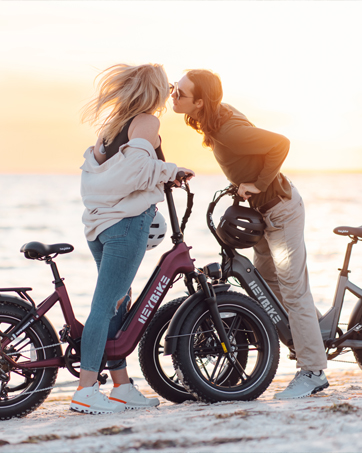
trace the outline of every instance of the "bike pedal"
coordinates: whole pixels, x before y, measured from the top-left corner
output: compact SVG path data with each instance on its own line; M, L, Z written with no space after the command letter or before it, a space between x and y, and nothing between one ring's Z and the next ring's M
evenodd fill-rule
M104 373L103 374L99 374L98 376L98 380L100 384L101 385L102 385L106 384L108 376L108 374Z

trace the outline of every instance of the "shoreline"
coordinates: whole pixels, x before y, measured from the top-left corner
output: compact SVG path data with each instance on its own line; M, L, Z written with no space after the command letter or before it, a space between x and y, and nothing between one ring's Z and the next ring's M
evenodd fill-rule
M273 394L286 386L294 374L275 378L271 385L261 397L254 401L246 402L226 402L211 404L189 401L177 405L162 399L159 408L136 410L110 415L87 415L69 411L70 396L50 396L36 411L23 418L4 421L0 425L0 453L38 453L40 449L54 453L143 452L161 451L165 453L212 453L263 452L350 452L362 447L362 439L360 435L362 428L362 371L357 368L345 371L325 370L330 386L322 392L310 397L287 401L273 400ZM147 385L141 388L147 397L155 395Z

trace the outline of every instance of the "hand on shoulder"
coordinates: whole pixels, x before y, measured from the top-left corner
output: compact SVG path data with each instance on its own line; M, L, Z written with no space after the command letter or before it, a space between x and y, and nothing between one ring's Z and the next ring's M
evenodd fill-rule
M128 135L130 140L136 138L142 138L148 140L155 149L160 145L159 133L160 123L159 119L153 115L144 113L143 113L136 116L136 117L132 122L129 129Z
M100 151L101 145L102 147L103 139L102 134L100 134L97 141L93 151L94 152L94 156L99 165L103 164L106 160L106 155L101 153Z

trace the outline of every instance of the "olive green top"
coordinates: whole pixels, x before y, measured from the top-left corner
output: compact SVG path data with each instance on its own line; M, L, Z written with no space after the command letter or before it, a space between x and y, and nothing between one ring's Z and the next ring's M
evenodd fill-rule
M216 159L224 173L231 183L238 185L242 183L253 183L261 192L250 197L249 201L250 207L260 207L277 196L281 196L291 199L291 187L287 178L279 172L280 168L288 153L290 141L284 136L255 127L243 114L228 104L224 104L232 110L233 116L223 124L219 130L211 135L214 140L214 147L213 151Z

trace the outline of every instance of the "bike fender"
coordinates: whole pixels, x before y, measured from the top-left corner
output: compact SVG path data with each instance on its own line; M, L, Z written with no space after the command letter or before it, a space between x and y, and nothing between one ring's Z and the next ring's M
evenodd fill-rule
M165 339L164 351L164 355L170 355L174 353L176 349L178 339L177 337L179 334L183 323L188 315L195 306L203 302L205 296L203 291L199 290L184 301L177 310L171 320ZM213 286L214 292L217 294L226 291L230 288L230 284L218 284Z
M19 297L9 295L5 294L0 294L0 304L3 302L10 304L16 305L20 306L29 312L33 308L31 304L27 301ZM53 326L48 319L44 316L42 316L41 320L43 324L44 324L51 335L54 342L54 344L59 343L59 339L58 335ZM60 346L57 346L59 355L62 356L62 351Z
M357 302L352 311L350 317L348 324L348 330L355 326L356 324L361 322L362 320L362 299L360 298Z

